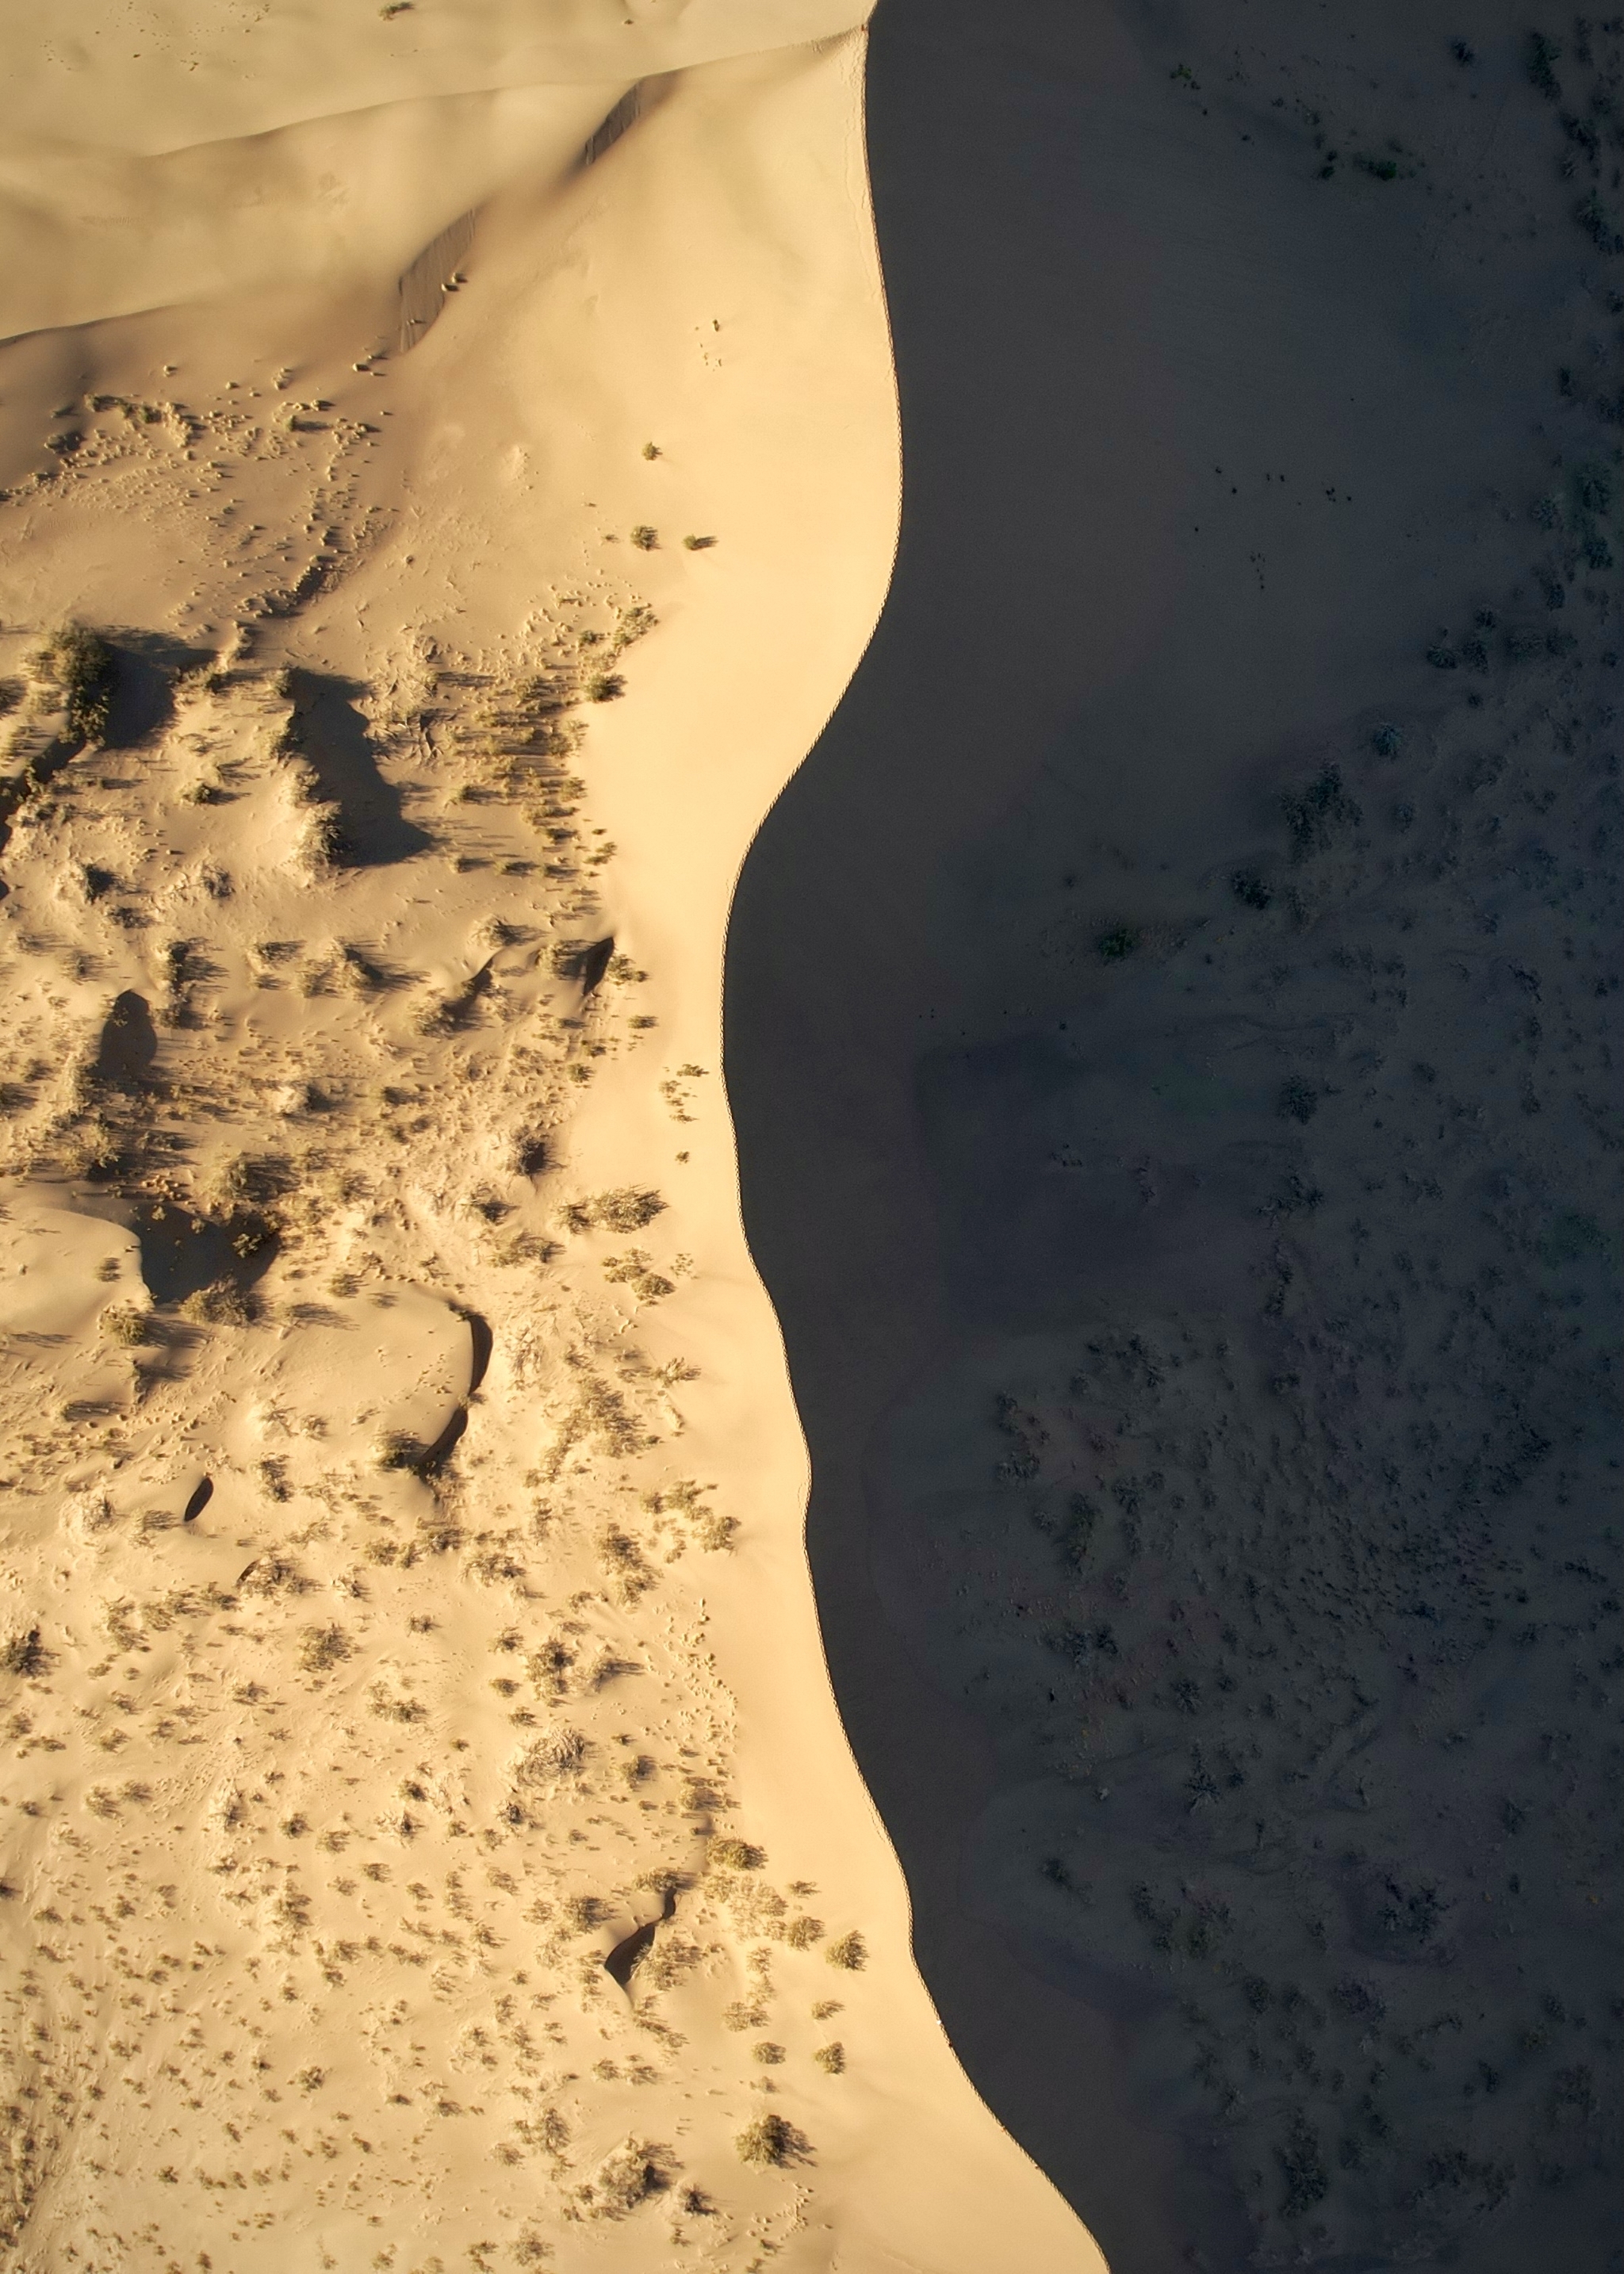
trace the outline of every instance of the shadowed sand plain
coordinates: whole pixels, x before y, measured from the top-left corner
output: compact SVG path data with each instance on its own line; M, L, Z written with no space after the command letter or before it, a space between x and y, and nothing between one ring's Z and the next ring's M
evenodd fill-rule
M887 605L852 688L749 852L728 937L726 1057L751 1247L778 1308L813 1464L810 1557L839 1709L908 1877L921 1967L974 2082L1088 2222L1118 2274L1259 2265L1616 2266L1618 1604L1617 1288L1619 30L1386 6L1315 11L884 0L871 36L868 142L904 433L903 529Z
M898 1863L853 1766L824 1668L801 1539L807 1466L772 1311L745 1248L719 1058L723 928L743 850L838 699L883 602L898 518L895 398L863 159L861 10L716 0L394 8L82 10L70 28L4 34L12 130L0 168L13 255L0 292L0 983L7 1043L0 1081L0 2252L26 2274L539 2267L980 2274L1008 2251L1056 2274L1101 2264L1084 2225L970 2089L919 1981Z

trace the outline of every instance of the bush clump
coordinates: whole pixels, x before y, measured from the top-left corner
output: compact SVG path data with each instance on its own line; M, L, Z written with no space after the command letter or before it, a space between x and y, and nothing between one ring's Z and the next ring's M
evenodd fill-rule
M115 663L114 651L99 635L83 627L69 623L52 634L30 660L38 676L58 690L71 733L84 742L99 742L105 734L109 719Z
M645 1228L666 1206L660 1194L652 1191L628 1186L594 1195L584 1201L568 1205L563 1211L563 1220L569 1230L577 1233L598 1228L625 1235Z
M763 1867L767 1859L763 1849L734 1837L724 1836L712 1841L709 1852L709 1862L718 1868L738 1871L756 1871Z
M776 2112L770 2112L756 2119L736 2136L735 2146L741 2162L760 2167L781 2167L806 2157L810 2145L794 2126Z

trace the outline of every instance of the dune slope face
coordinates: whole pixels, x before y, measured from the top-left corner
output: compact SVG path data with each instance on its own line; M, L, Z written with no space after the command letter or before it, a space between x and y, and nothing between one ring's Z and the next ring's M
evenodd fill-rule
M170 60L29 56L36 164L11 147L6 180L34 216L0 352L5 581L4 1261L4 2102L9 2111L0 2229L19 2268L908 2267L1097 2266L1087 2234L969 2091L913 1971L900 1875L852 1764L825 1677L800 1538L806 1465L771 1312L744 1250L719 1065L721 933L744 847L841 692L883 597L898 508L894 398L861 154L861 35L813 8L635 10L549 11L548 35L471 7L455 56L440 19L312 13L308 52L244 73L154 41ZM79 72L71 126L96 162L63 163L46 66Z

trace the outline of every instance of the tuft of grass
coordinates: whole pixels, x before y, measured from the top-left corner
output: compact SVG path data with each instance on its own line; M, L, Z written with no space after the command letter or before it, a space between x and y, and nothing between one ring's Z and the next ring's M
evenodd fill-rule
M149 1314L133 1304L111 1305L102 1315L101 1328L107 1338L124 1347L132 1348L151 1343L155 1339L154 1321Z
M635 548L647 552L657 549L658 545L658 532L651 525L639 524L630 531L630 541Z
M703 535L688 534L681 539L684 549L693 552L712 548L718 540L712 535Z
M827 1962L835 1967L846 1970L861 1970L868 1962L866 1944L860 1931L853 1930L832 1943L825 1953Z
M829 2074L837 2075L845 2072L846 2059L843 2044L838 2040L815 2048L813 2058L817 2066Z
M1095 941L1096 952L1102 961L1112 963L1124 960L1137 951L1141 943L1141 935L1137 926L1120 924L1110 928L1098 935Z

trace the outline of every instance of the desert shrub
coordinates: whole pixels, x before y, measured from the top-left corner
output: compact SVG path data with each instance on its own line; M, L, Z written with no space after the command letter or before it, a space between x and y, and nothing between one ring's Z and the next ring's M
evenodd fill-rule
M405 1431L391 1430L384 1433L374 1446L372 1456L374 1465L384 1471L404 1471L420 1472L426 1461L428 1449L417 1437Z
M1526 37L1525 64L1530 81L1538 93L1548 101L1559 100L1560 90L1553 67L1562 53L1560 44L1539 31L1530 31Z
M1138 928L1126 924L1120 924L1104 930L1096 937L1095 949L1101 960L1109 963L1124 960L1139 948L1141 937Z
M298 1661L305 1672L316 1675L325 1675L352 1654L352 1645L343 1630L335 1623L308 1630L301 1641Z
M628 2214L671 2185L671 2157L665 2149L628 2138L609 2154L582 2193L582 2199L595 2216L618 2218Z
M1238 870L1232 874L1230 880L1231 892L1243 905L1259 911L1266 909L1272 904L1273 892L1268 884L1257 871L1251 870Z
M102 1315L101 1329L108 1339L125 1347L137 1347L154 1340L154 1323L150 1314L132 1304L117 1304L109 1306Z
M810 1947L822 1938L823 1931L823 1923L813 1916L803 1915L793 1919L785 1930L785 1939L791 1947L803 1950Z
M639 550L650 551L657 548L658 544L658 531L649 524L639 524L630 531L630 542Z
M866 1966L868 1959L866 1944L861 1933L853 1929L831 1945L825 1954L827 1962L831 1965L846 1970L861 1970Z
M109 718L115 662L114 651L96 633L71 623L53 633L31 659L34 671L59 691L70 731L83 742L96 742L105 734Z
M667 1205L657 1192L628 1186L603 1193L567 1207L562 1214L569 1230L579 1232L596 1228L626 1235L646 1227Z
M732 1871L756 1871L763 1867L767 1860L764 1850L741 1840L730 1836L724 1836L712 1841L709 1852L709 1861L713 1866Z
M20 1679L36 1679L48 1669L50 1659L42 1644L40 1629L35 1626L10 1637L0 1647L0 1671Z
M224 1280L216 1282L186 1297L180 1306L183 1316L193 1323L244 1327L254 1324L259 1314L258 1298Z
M573 1932L588 1931L603 1924L609 1915L606 1908L599 1899L590 1895L577 1894L565 1898L560 1907L562 1922Z
M1320 1102L1319 1094L1312 1086L1300 1076L1292 1075L1282 1084L1277 1098L1277 1111L1281 1116L1305 1125L1317 1111Z
M1379 756L1389 757L1396 755L1402 744L1402 739L1401 729L1392 722L1383 722L1373 729L1371 739L1372 747Z
M530 1178L545 1175L553 1165L548 1133L544 1131L522 1131L515 1137L513 1150L513 1163L517 1172Z
M1286 2185L1282 2208L1288 2218L1303 2217L1326 2196L1329 2183L1322 2161L1318 2135L1299 2111L1291 2120L1285 2143L1275 2151Z
M1358 824L1362 811L1342 786L1340 768L1328 764L1314 780L1299 792L1288 792L1282 798L1282 808L1292 839L1294 854L1299 858L1326 849L1338 835ZM1449 658L1449 667L1455 667L1455 659Z
M710 535L686 535L682 540L684 548L690 551L695 551L712 548L717 541L716 537Z
M1574 218L1591 238L1600 252L1610 256L1624 250L1624 236L1620 232L1593 190L1574 207Z
M780 2167L803 2159L809 2151L809 2143L793 2124L774 2111L756 2118L736 2136L735 2147L741 2162L761 2167Z
M586 1759L587 1741L580 1732L569 1727L560 1727L546 1733L529 1747L514 1771L516 1783L532 1788L548 1785L581 1773Z
M813 2059L827 2074L837 2075L845 2072L846 2059L843 2044L838 2041L834 2041L814 2049Z
M787 2057L783 2045L771 2041L763 2040L753 2048L753 2059L759 2064L764 2066L781 2066Z

